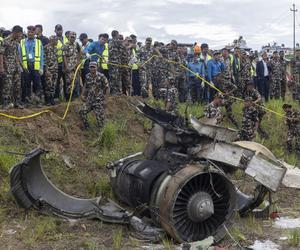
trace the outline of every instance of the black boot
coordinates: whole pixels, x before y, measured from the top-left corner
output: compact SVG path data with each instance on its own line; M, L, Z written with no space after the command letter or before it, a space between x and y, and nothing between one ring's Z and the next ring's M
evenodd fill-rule
M52 94L50 97L50 103L53 107L55 105L54 96Z

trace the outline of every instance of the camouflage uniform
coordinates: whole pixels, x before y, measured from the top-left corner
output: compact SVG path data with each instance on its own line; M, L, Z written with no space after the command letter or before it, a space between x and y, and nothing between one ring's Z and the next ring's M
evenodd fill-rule
M280 59L281 67L281 96L283 100L285 99L286 89L286 83L287 85L286 77L287 61L286 63L285 59Z
M222 115L220 107L217 106L213 103L215 102L212 102L210 103L205 107L204 112L205 117L210 118L215 118L217 120L217 124L220 124L223 118L223 115Z
M280 60L275 61L277 60L272 59L269 64L271 69L271 86L270 97L275 99L279 99L281 96L281 88L282 72L282 68Z
M154 52L152 47L150 47L142 46L138 52L138 56L141 64L141 66L139 70L139 76L141 88L141 92L143 97L148 97L148 94L149 88L152 83L152 75L153 59L149 61L148 60L153 56ZM147 62L146 64L144 63Z
M113 95L120 95L122 92L122 74L121 76L122 71L119 65L122 64L122 54L126 49L125 50L123 43L122 45L122 41L116 39L112 39L109 44L109 60L108 58L109 63L110 89L110 93Z
M131 93L130 93L132 88L131 83L131 69L128 67L121 67L120 70L121 73L122 89L123 94L127 95L131 95ZM124 45L121 52L121 64L124 65L128 65L130 60L130 50L128 50Z
M78 53L77 45L76 43L72 44L69 42L68 42L62 47L63 56L65 56L67 61L66 62L69 72L66 72L66 82L65 99L68 100L70 96L71 92L72 82L75 76L75 72L78 65ZM77 77L76 76L74 87L76 86L77 81Z
M87 128L89 127L87 116L88 113L93 110L95 114L98 128L102 128L104 125L104 103L105 95L104 91L108 86L108 81L106 77L101 73L97 72L95 76L90 73L89 72L86 76L85 87L85 92L86 100L83 104L79 112L79 113L86 129Z
M255 136L255 129L256 125L259 120L258 116L258 112L256 108L254 106L250 106L248 107L244 107L243 112L242 126L241 129L238 134L238 139L241 140L251 141Z
M251 72L251 64L248 58L243 58L241 61L240 79L239 80L238 92L239 96L242 96L244 91L245 91L246 83L250 81L252 79Z
M170 103L171 103L169 110L165 110L173 114L178 114L178 109L177 105L178 97L178 91L176 87L172 86L173 87L162 88L159 90L160 94L160 96L165 102L165 104Z
M45 91L46 99L49 98L51 99L54 98L55 90L56 83L58 78L58 61L57 50L58 50L56 46L54 47L49 44L45 46L45 64L46 70L45 81L46 79Z
M169 63L170 69L170 74L174 77L175 81L175 85L178 90L179 96L179 100L180 102L184 102L186 99L187 92L186 85L185 76L185 72L180 65L182 64L182 62L180 54L178 50L170 49L168 51L168 60L173 61Z
M295 58L291 60L291 72L293 77L292 94L294 100L296 100L300 101L300 58Z
M293 141L294 137L296 141L295 144L295 149L297 154L299 154L300 152L300 122L298 121L293 121L289 119L292 118L296 118L300 119L300 113L297 111L293 109L292 110L287 112L286 115L286 122L288 129L287 134L287 138L286 142L287 144L287 148L289 152L292 152L293 145Z
M232 67L230 57L229 57L224 60L224 70L222 74L221 89L225 94L224 96L223 103L224 106L226 111L226 115L231 122L238 128L239 126L233 114L232 107L233 102L234 104L234 100L232 97L231 99L229 95L225 95L230 92L232 96L237 89L236 85L232 82L233 76Z
M10 36L6 37L0 45L0 52L3 56L3 64L4 68L3 83L2 93L3 97L3 101L4 107L10 103L14 103L15 105L20 103L21 93L21 74L22 70L20 62L20 57L18 49L20 44Z

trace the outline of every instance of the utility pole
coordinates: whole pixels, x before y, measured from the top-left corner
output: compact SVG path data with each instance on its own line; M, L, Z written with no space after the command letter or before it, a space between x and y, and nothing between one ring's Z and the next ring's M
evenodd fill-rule
M296 9L295 8L295 4L293 4L293 9L291 9L289 10L293 12L293 51L295 57L295 15L298 10Z

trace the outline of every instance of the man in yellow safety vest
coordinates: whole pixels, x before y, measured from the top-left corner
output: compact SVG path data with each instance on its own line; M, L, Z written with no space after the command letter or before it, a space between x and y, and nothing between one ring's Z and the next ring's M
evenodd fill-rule
M132 95L135 96L140 96L141 94L141 88L139 78L139 69L138 65L139 63L137 53L137 38L134 34L130 35L131 40L129 39L128 41L130 45L130 49L131 55L130 59L129 64L131 67L131 71L132 89Z
M27 38L21 40L20 45L21 54L22 60L22 65L24 72L23 71L24 77L24 85L22 88L22 100L27 104L31 103L32 99L31 93L33 89L35 96L35 104L40 105L42 101L41 74L43 74L44 62L44 54L42 42L38 39L35 38L35 26L27 26Z

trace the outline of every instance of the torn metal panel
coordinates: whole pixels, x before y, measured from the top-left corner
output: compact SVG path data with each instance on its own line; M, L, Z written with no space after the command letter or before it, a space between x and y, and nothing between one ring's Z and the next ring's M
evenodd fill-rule
M223 142L219 142L215 143L211 142L213 143L199 146L199 151L192 157L200 159L203 158L223 163L238 168L242 168L242 169L246 168L245 164L247 161L247 159L251 158L254 154L254 152L250 150L241 147L237 145L232 144ZM193 150L196 152L196 149Z
M254 178L257 182L261 183L268 188L273 191L276 192L280 186L285 175L287 170L280 162L271 160L264 155L260 153L258 154L253 156L249 162L245 171L246 174Z
M124 224L131 226L135 230L139 230L139 235L151 240L156 241L161 237L162 233L160 229L148 225L121 207L112 202L103 202L100 197L89 199L80 199L69 195L56 188L46 176L40 163L40 155L46 152L41 149L34 149L31 153L27 154L25 159L11 169L10 174L10 182L11 192L17 203L21 207L26 209L33 208L40 212L57 216L66 219L98 219L106 222Z
M192 117L191 117L190 121L193 128L202 136L206 136L214 140L219 141L231 142L236 140L237 138L237 131L227 128L221 127L203 123L196 119Z

